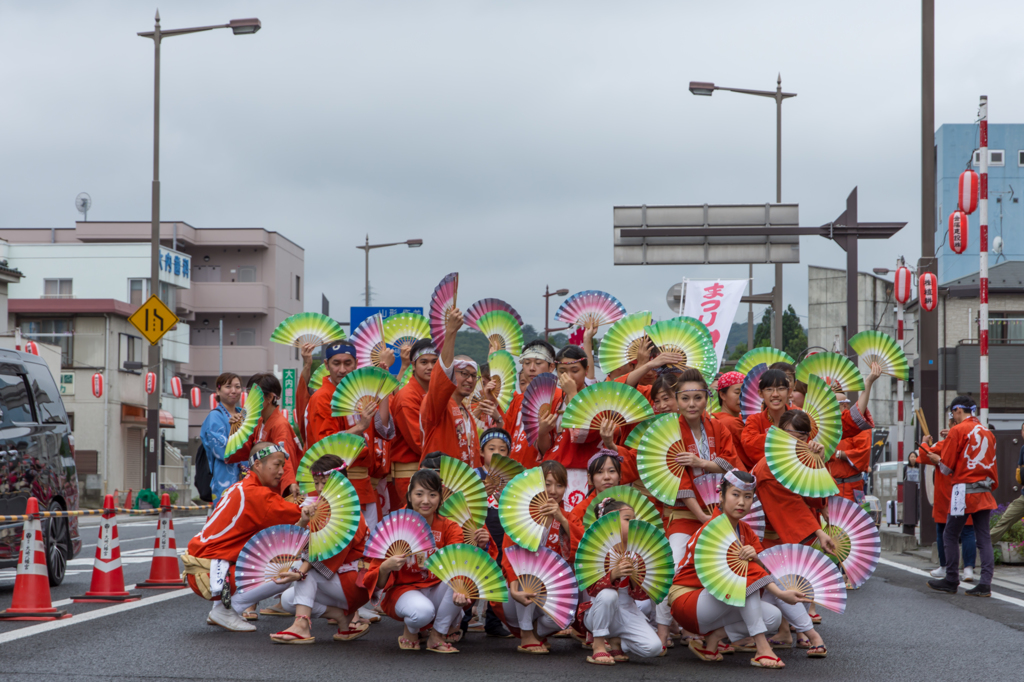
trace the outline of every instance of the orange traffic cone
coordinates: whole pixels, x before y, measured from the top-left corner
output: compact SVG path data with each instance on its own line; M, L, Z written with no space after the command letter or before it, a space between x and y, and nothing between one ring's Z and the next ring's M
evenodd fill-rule
M125 587L114 508L113 495L107 495L104 500L104 508L103 519L100 525L99 535L90 590L84 595L72 598L74 602L121 602L139 600L139 595L128 593Z
M182 581L179 570L174 529L169 494L164 493L161 498L161 511L159 516L157 534L155 540L150 574L148 579L143 583L136 584L136 588L149 589L177 589L188 586Z
M38 518L31 518L25 522L11 608L0 613L0 619L42 621L70 618L72 614L52 607L46 563L46 555L42 536L41 523ZM32 517L39 513L38 500L31 496L27 503L26 514Z

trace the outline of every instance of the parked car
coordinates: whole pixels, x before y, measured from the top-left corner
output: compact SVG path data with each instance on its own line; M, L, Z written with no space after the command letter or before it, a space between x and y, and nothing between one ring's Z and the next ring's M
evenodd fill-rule
M77 510L79 498L73 436L59 390L45 362L39 356L0 348L0 515L19 515L25 513L29 496L38 499L40 511ZM42 525L50 585L57 586L63 581L68 561L82 550L77 518L52 518L43 520ZM0 524L0 567L13 567L17 565L23 532L23 523Z

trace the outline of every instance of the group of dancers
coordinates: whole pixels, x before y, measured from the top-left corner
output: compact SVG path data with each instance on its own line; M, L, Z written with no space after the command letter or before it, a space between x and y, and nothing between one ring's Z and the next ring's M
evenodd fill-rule
M368 353L357 329L352 340L295 341L304 360L292 423L280 412L281 385L272 374L256 375L248 384L263 396L258 419L240 410L241 381L230 373L217 378L218 407L204 425L203 444L221 472L244 462L236 482L224 479L211 515L183 556L186 580L196 593L214 603L206 622L233 631L252 631L258 602L278 597L280 602L260 613L294 616L290 626L270 636L276 644L314 643L312 618L327 618L336 624L335 641L361 638L381 613L404 624L398 648L454 655L471 619L501 620L525 654L549 654L548 638L568 635L582 642L588 663L607 665L664 654L680 640L702 661L722 661L724 655L750 651L754 667L784 668L775 650L798 648L814 659L828 656L813 595L782 584L759 559L769 547L810 545L832 557L842 556L826 517L827 500L792 485L766 458L766 440L783 438L805 457L826 466L835 497L861 502L873 422L866 403L883 364L872 360L855 403L847 399L842 382L828 377L829 399L837 403L836 442L821 443L824 426L802 408L809 389L792 361L722 374L695 366L694 354L675 347L659 348L649 336L638 335L620 367L601 358L606 380L643 395L648 418L630 421L604 410L583 427L566 426L566 417L596 385L593 347L600 320L585 321L582 343L556 349L542 339L517 346L515 386L501 386L502 376L455 352L455 339L465 317L451 299L429 333L396 346L406 384L348 414L341 405L352 375L368 366L388 368L396 353L383 342ZM523 552L499 514L504 482L496 471L510 461L524 474L540 468L544 487L530 511L545 530L533 552L552 553L573 568L585 536L610 514L625 535L650 504L671 549L671 567L662 586L643 581L644 567L621 550L578 589L571 618L554 618L533 582L521 583L513 562ZM342 478L358 498L358 522L336 554L311 559L312 547L261 581L236 590L235 564L261 531L284 525L313 528L324 518L323 488ZM465 588L430 571L432 555L462 543L477 548L501 567L508 598L476 606ZM727 526L735 536L732 557L746 570L745 594L723 596L702 578L701 537ZM449 457L472 469L487 488L485 522L471 528L441 513L454 490L442 475ZM672 471L670 496L653 491L641 429L670 414L678 415L678 441L668 449L666 469ZM393 545L387 554L369 549L401 510L413 511L432 537L430 550ZM325 372L312 375L312 351L322 343ZM256 423L242 445L230 441L248 418ZM357 448L341 447L339 433L360 438ZM545 408L537 410L535 395L547 385ZM498 352L509 340L493 335L491 351ZM755 530L748 522L756 504L761 522ZM740 404L752 396L759 402L754 413ZM697 483L710 474L717 483L710 489Z

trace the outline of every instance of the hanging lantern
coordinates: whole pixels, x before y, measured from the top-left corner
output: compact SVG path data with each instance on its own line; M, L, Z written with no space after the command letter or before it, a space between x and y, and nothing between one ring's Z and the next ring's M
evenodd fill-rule
M240 400L239 407L240 407L244 409L246 403L247 397L247 391L243 391L241 394L241 398Z
M912 295L912 276L909 268L905 266L900 266L896 271L894 289L894 294L895 298L899 303L904 304L910 300Z
M211 393L209 400L209 407L210 411L215 410L218 404L216 398L216 394Z
M151 394L155 393L157 386L157 375L153 372L147 372L145 380L145 390L147 394Z
M919 287L918 291L921 308L927 312L933 311L937 306L937 277L934 273L928 272L920 274L919 281Z
M31 354L38 356L40 354L38 344L34 341L28 340L25 344L25 352Z
M951 213L948 220L949 243L950 249L957 254L962 254L967 249L968 239L968 218L966 212L958 210Z
M104 376L98 372L92 375L91 384L93 395L97 398L101 398L103 394L104 384Z
M958 206L960 210L968 214L973 213L977 208L979 197L980 178L978 174L971 170L966 170L959 176L958 197Z
M193 387L190 392L190 400L192 408L199 408L201 405L201 389L198 387Z
M181 398L183 394L181 378L176 376L171 378L171 389L172 393L175 398Z

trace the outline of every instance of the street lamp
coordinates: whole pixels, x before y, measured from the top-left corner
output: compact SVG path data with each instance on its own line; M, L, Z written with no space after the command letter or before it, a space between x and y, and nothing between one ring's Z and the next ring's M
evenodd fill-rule
M690 92L697 96L712 96L715 90L720 90L771 98L776 101L777 115L776 202L781 204L781 137L782 131L781 124L782 102L786 99L795 97L797 93L786 93L781 90L781 74L778 75L776 91L765 91L717 86L711 82L690 81L689 86ZM775 314L775 337L773 344L778 348L782 349L782 325L783 308L782 285L782 263L775 263L775 286L772 306ZM752 263L749 271L751 282L753 278ZM747 318L752 320L752 304Z
M411 239L401 242L378 244L370 245L367 233L365 244L356 246L357 249L364 250L365 256L365 292L364 305L368 307L370 303L369 266L369 256L370 250L380 248L401 245L406 245L410 248L417 248L421 247L423 243L423 239Z
M262 26L258 18L235 19L226 24L167 30L161 29L159 12L156 11L154 31L138 32L138 36L153 39L155 50L154 95L153 171L151 202L151 266L150 293L159 297L160 192L159 169L160 103L160 59L162 39L169 37L230 27L235 35L255 34ZM151 474L158 472L158 456L156 444L159 438L160 391L155 391L148 396L146 468ZM161 357L159 344L150 345L148 360L150 371L156 372L159 380Z
M550 292L548 284L546 285L544 297L545 299L545 322L544 337L545 341L550 342L549 336L552 331L560 331L571 328L569 326L557 328L549 328L549 299L553 296L564 296L568 295L569 291L568 289L559 289L554 292Z

